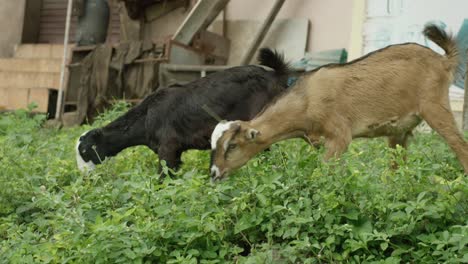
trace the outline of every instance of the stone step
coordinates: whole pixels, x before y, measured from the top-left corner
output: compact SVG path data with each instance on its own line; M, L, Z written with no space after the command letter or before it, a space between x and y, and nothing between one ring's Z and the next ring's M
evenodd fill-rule
M74 112L67 112L63 113L62 120L63 125L66 127L70 127L75 126L80 124L80 122L78 120L78 112L76 111Z
M50 73L60 73L61 67L61 63L62 63L61 59L40 59L34 58L36 59L16 58L0 58L0 72L27 72Z
M63 45L57 44L20 44L15 47L15 53L14 57L19 58L27 58L48 59L52 58L55 59L61 59L63 56Z
M36 87L53 88L58 89L59 87L60 73L52 73L30 72L8 72L2 71L0 74L0 88L29 88Z

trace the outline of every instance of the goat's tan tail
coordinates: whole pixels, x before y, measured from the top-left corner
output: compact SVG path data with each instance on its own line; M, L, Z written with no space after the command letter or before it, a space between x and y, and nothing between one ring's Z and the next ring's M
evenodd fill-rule
M423 34L429 39L435 43L439 46L445 51L448 62L449 70L454 73L458 65L459 60L458 53L457 45L455 40L451 34L449 34L437 26L433 24L429 24L424 27Z

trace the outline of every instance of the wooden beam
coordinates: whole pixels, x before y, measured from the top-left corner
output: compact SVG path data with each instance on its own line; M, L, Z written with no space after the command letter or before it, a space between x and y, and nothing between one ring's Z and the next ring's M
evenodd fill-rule
M258 32L256 34L252 42L248 48L241 62L241 65L248 65L264 38L274 20L285 1L286 0L276 0L265 21L262 25Z
M199 31L207 28L225 7L230 0L199 0L188 15L184 21L178 29L174 35L172 39L173 40L186 45L189 45L196 33L200 32Z

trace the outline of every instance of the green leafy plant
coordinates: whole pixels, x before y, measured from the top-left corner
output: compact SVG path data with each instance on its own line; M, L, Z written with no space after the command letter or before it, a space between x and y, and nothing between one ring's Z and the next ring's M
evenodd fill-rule
M314 150L299 140L292 140L273 145L271 151L261 154L225 181L212 185L208 175L209 152L205 151L189 151L183 155L184 164L173 179L167 178L161 183L157 171L157 158L150 150L143 147L132 148L105 162L90 174L81 173L76 169L74 147L78 135L92 127L105 124L127 109L126 104L119 104L99 117L95 125L63 129L43 128L45 117L22 111L0 115L0 263L257 263L468 263L468 181L454 155L436 134L417 134L412 140L409 150L388 148L383 139L355 141L341 159L330 163L321 162L322 150ZM393 171L389 165L393 157L400 167Z

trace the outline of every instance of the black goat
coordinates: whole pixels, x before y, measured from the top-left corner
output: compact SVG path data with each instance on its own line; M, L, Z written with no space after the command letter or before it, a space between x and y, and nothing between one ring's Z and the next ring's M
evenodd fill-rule
M76 146L77 162L80 170L91 169L108 157L114 156L124 149L132 146L141 145L147 146L159 155L159 160L165 160L168 167L176 170L181 162L181 155L183 151L190 149L210 149L209 139L214 128L218 122L202 108L204 104L222 118L228 120L250 120L269 102L276 96L286 89L288 76L290 71L282 56L272 50L264 48L260 50L259 56L260 66L241 66L214 73L185 85L176 85L160 89L146 97L142 102L114 121L103 127L86 132L79 138Z

